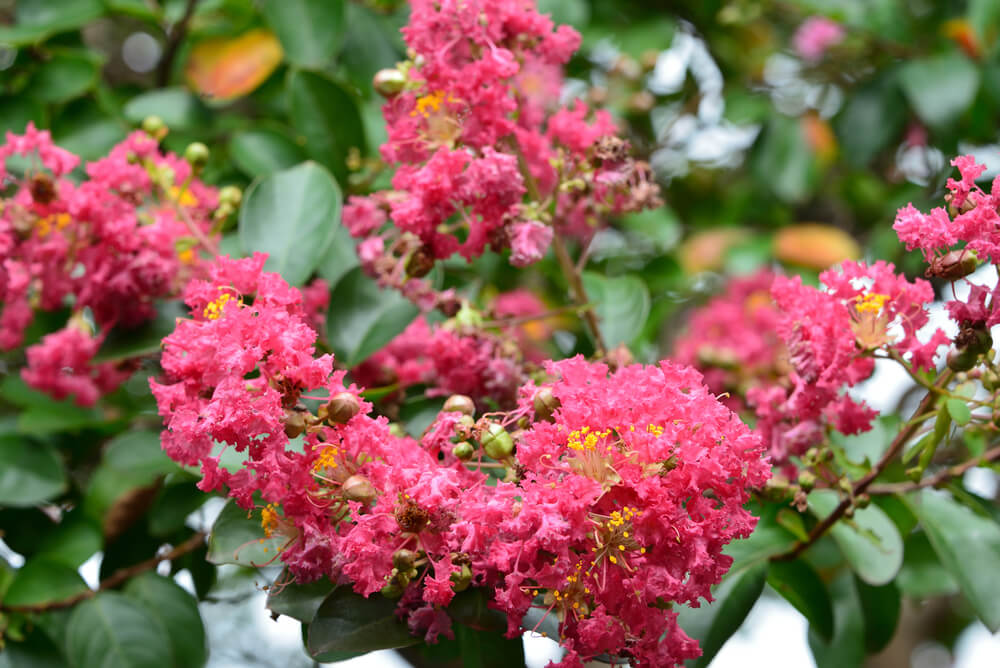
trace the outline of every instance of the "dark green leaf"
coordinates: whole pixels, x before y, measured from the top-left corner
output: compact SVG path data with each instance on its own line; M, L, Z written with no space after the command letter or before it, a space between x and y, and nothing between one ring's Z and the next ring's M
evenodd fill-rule
M83 94L95 85L98 80L101 64L99 59L89 52L83 51L64 51L55 53L52 59L44 63L36 72L30 84L31 96L44 103L63 103Z
M263 177L249 187L240 214L239 231L241 244L246 252L262 251L270 254L265 267L271 271L278 271L291 285L301 285L313 274L333 240L338 227L342 200L338 185L324 168L314 162L305 162L298 166Z
M865 646L868 653L873 654L879 652L887 646L895 633L901 610L901 594L894 582L880 587L872 587L855 577L855 584L864 619Z
M396 291L380 288L375 281L364 274L361 268L357 267L343 276L334 289L331 298L331 308L328 318L327 329L329 341L340 363L350 367L357 365L390 341L410 324L419 312L416 306Z
M198 509L210 497L198 489L194 481L184 481L162 487L147 514L148 529L151 535L164 537L183 528L187 517Z
M353 268L359 266L360 262L355 249L355 242L346 227L341 224L335 224L334 238L326 252L317 269L318 274L332 287L337 285L338 281Z
M895 582L905 596L916 598L928 598L957 594L959 590L958 584L949 572L945 569L930 543L924 531L917 531L906 538L905 545L904 563Z
M955 423L961 426L968 424L971 419L971 411L966 402L960 399L952 398L946 400L946 405L948 412Z
M825 641L829 642L833 638L834 625L833 612L829 594L825 585L810 565L800 559L792 561L776 561L771 564L767 577L767 583L805 616L810 623L810 627Z
M97 352L94 361L99 362L117 361L154 354L160 351L163 338L172 333L176 327L177 319L188 317L188 309L179 302L166 302L158 305L156 316L151 320L138 327L130 329L119 326L112 329Z
M793 203L802 201L812 192L817 182L818 174L813 154L804 136L798 120L774 115L766 129L764 136L759 140L752 164L753 173L757 182L773 191L776 196L787 202Z
M18 46L40 42L50 36L58 33L76 29L97 18L104 12L100 0L19 0L16 5L15 21L13 25L0 27L0 43Z
M210 119L204 106L192 93L183 88L166 88L143 93L133 98L124 106L123 113L129 122L138 125L148 116L159 116L170 130L193 130L204 131Z
M228 501L213 525L209 540L208 561L217 564L236 564L244 566L259 566L274 559L283 542L279 537L267 538L262 528L259 510L249 515L232 501Z
M912 498L912 506L944 568L955 578L963 594L984 624L993 632L1000 630L1000 578L995 577L1000 570L1000 526L994 520L981 516L943 492L926 489Z
M371 94L373 75L381 69L394 67L397 62L405 58L397 25L393 23L394 16L385 16L360 3L351 2L346 5L347 22L350 27L344 39L344 45L339 60L345 67L349 80L357 87Z
M345 25L344 0L264 0L262 7L265 18L280 40L287 59L294 64L307 68L318 69L328 66L342 43Z
M173 652L174 664L177 668L195 667L204 665L207 659L207 651L205 631L195 599L172 580L151 572L147 572L130 580L123 591L126 595L142 604L148 613L166 629Z
M702 602L699 608L678 607L678 624L691 637L698 640L703 655L690 664L698 668L709 665L714 657L725 643L740 627L761 594L767 577L768 562L764 560L755 563L749 567L727 577L712 591L715 599L712 603Z
M845 570L830 583L829 591L833 601L835 634L831 642L827 644L810 628L809 643L818 668L844 668L848 666L860 666L864 664L865 650L865 641L864 620L854 583L854 578Z
M956 51L946 53L908 62L900 71L900 81L904 92L917 115L927 124L933 126L943 126L956 120L971 104L979 88L979 69Z
M87 585L75 569L62 563L41 558L28 560L23 567L18 570L4 597L4 604L10 606L22 606L37 605L68 598L87 590Z
M289 616L303 623L308 623L312 620L323 601L331 592L335 586L325 578L306 584L301 584L294 581L294 577L285 568L269 588L266 607L276 614Z
M396 601L375 594L368 598L355 593L348 587L339 587L329 594L320 607L309 626L308 641L308 652L314 656L328 652L367 652L382 649L398 648L418 644L422 639L410 635L406 625L399 621L395 613Z
M306 156L304 150L281 132L267 129L256 129L239 132L233 135L230 141L230 153L235 164L250 177L261 177L283 169L289 168L305 160Z
M34 122L36 126L45 127L46 111L42 104L25 96L0 96L0 132L10 131L19 134L23 133L29 120Z
M894 578L901 567L903 556L903 542L898 530L890 518L877 505L871 505L866 508L856 510L853 518L842 518L831 528L831 534L848 562L861 579L874 586L886 584ZM831 490L818 490L809 494L808 501L810 509L820 520L830 514L840 501L837 493Z
M838 140L849 163L859 167L865 165L876 155L898 137L906 122L906 107L893 78L881 77L857 91L849 97L843 110L838 116L835 124Z
M54 140L58 145L79 156L83 160L95 160L107 154L112 147L126 137L126 127L123 122L109 115L90 98L84 98L67 105L53 121L52 132Z
M346 162L351 147L365 152L364 128L356 102L343 88L325 76L313 72L297 71L290 75L287 83L292 125L299 134L309 156L327 166L341 184L345 184L348 171Z
M66 661L60 654L53 642L40 630L35 629L24 641L16 641L9 637L5 639L4 649L0 654L0 668L66 668Z
M463 668L508 668L512 666L523 666L525 662L524 657L524 646L521 637L507 638L500 632L478 630L457 623L453 628L459 647Z
M481 631L501 632L507 629L506 617L498 611L488 607L488 597L482 588L470 588L455 595L447 610L449 614L456 622Z
M61 563L73 568L77 568L100 549L104 543L100 526L86 518L80 510L75 510L64 515L60 524L45 534L38 548L38 557Z
M12 506L21 507L34 505L47 500L63 492L67 487L66 475L58 453L53 446L45 442L38 442L28 437L0 436L0 506Z
M620 344L628 345L634 341L641 331L649 314L651 302L649 292L644 282L637 276L629 275L614 277L607 277L597 273L585 272L582 277L584 286L590 301L594 305L599 321L599 326L607 346L613 348Z
M103 668L158 668L173 664L172 649L166 628L139 603L118 592L106 591L78 606L71 616L66 633L66 649L71 665L75 668L90 668L97 665Z

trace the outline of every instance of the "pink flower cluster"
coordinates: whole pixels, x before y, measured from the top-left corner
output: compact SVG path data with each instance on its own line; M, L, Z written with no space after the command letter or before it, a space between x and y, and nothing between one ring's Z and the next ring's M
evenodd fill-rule
M680 364L693 366L701 371L709 388L717 394L731 393L721 399L736 411L744 406L743 398L750 387L774 384L787 373L787 356L784 345L776 330L780 315L771 299L770 290L775 277L774 273L766 269L752 275L729 280L724 293L714 298L691 315L686 333L676 342L672 358Z
M189 277L199 271L198 249L210 234L211 216L218 203L216 191L195 179L190 165L172 154L161 154L156 141L144 132L135 132L103 158L85 166L86 178L78 182L67 177L80 160L52 143L48 131L38 131L30 122L24 135L7 134L6 143L0 150L0 176L16 185L14 193L4 198L0 221L0 349L7 350L20 346L36 310L54 311L69 306L75 314L66 328L48 335L27 350L28 366L22 374L27 383L58 398L74 394L77 402L88 406L128 377L131 366L89 363L113 327L130 328L145 322L155 314L155 300L175 296ZM29 166L23 176L8 174L4 163L14 155L27 157ZM93 317L93 327L82 317L86 311Z
M827 424L846 435L868 430L875 411L842 391L871 376L874 366L873 351L880 350L905 358L917 369L933 369L937 348L950 341L943 331L935 330L926 342L916 335L928 320L926 306L935 297L929 282L918 279L912 283L894 272L894 266L881 261L869 266L860 262L846 261L840 266L822 273L820 279L826 290L804 285L799 278L775 277L771 293L781 314L775 328L785 343L792 369L788 376L788 387L780 385L750 388L747 400L755 407L759 420L757 427L776 461L784 461L790 454L799 454L822 441Z
M441 413L420 441L394 435L384 417L370 417L371 408L326 355L314 357L315 338L301 296L276 275L262 272L263 256L241 260L219 259L208 281L192 281L185 295L193 313L164 341L164 382L151 384L166 426L162 445L177 462L202 465L204 490L224 486L244 509L260 504L264 532L281 541L280 558L301 582L325 576L362 594L399 597L398 611L413 631L430 641L452 633L447 607L457 592L473 586L484 591L494 606L508 614L510 634L521 633L523 617L533 608L558 620L569 666L603 653L626 658L639 667L668 665L698 655L697 645L678 628L670 603L697 604L732 564L720 551L729 540L750 534L756 521L744 507L750 488L764 484L770 472L758 438L709 392L696 371L664 362L659 367L627 366L610 375L607 367L577 358L547 365L548 381L522 385L516 409L473 420L471 406ZM243 452L244 468L232 473L220 468L216 442ZM492 483L482 463L486 455L508 471L506 480Z
M412 58L376 84L389 98L384 106L388 140L380 149L385 161L397 167L390 192L349 199L342 218L354 236L384 236L383 247L366 246L365 252L374 262L376 250L397 248L394 237L402 232L419 241L423 265L459 253L468 260L481 255L488 245L498 251L511 248L511 263L522 267L543 258L553 238L553 224L585 237L593 233L600 216L641 207L656 201L658 188L650 181L648 168L627 159L627 145L612 137L618 130L606 111L592 114L583 103L557 111L562 66L579 46L580 36L568 26L555 27L549 17L539 13L531 0L413 0L409 25L402 30ZM598 148L602 139L610 142L603 152ZM390 218L395 227L380 230Z
M821 60L828 49L842 41L845 33L844 28L837 22L822 16L812 16L802 23L793 37L793 45L797 54L806 61L815 62Z

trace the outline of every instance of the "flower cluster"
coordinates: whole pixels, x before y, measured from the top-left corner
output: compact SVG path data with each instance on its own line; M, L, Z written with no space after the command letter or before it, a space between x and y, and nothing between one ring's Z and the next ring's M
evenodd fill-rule
M665 665L698 655L697 645L678 628L670 603L696 604L727 571L732 560L720 552L727 541L750 534L756 520L743 508L751 488L764 484L770 472L758 438L708 391L697 371L663 362L659 367L627 366L609 375L608 367L578 358L546 365L548 381L522 384L512 410L475 417L477 409L469 397L452 396L420 441L395 434L384 417L373 417L357 386L347 385L329 355L315 356L315 337L302 296L274 274L263 272L264 256L238 260L219 258L206 281L193 280L185 294L192 313L164 342L164 381L151 384L165 423L163 447L177 462L202 466L202 489L226 488L243 508L260 507L265 534L281 540L280 558L301 582L327 576L363 595L398 597L398 613L430 642L452 630L446 608L458 591L479 587L509 619L509 633L520 634L524 617L534 607L558 620L568 666L606 652L645 666ZM243 467L233 472L221 467L217 443L243 454ZM487 474L492 466L504 470L502 482Z
M780 313L775 329L785 343L791 369L786 387L781 385L751 388L747 397L759 416L758 428L776 461L784 461L790 454L800 454L823 440L827 424L846 435L868 430L875 411L842 391L871 376L874 366L873 353L878 350L905 360L916 369L932 369L937 347L950 341L943 331L937 330L924 342L916 334L928 322L927 305L935 297L929 282L918 279L912 283L894 271L894 265L879 261L870 266L860 262L848 261L819 275L825 290L804 285L799 277L775 277L771 293Z
M71 394L82 404L92 404L102 394L112 390L130 374L132 364L90 363L110 329L135 327L155 315L155 300L176 296L187 280L201 270L199 251L210 244L212 217L220 202L216 191L199 182L190 163L172 154L162 154L154 137L136 131L103 158L85 166L86 178L75 180L68 178L80 160L52 143L49 133L29 124L24 135L8 134L6 144L0 148L0 176L13 186L4 196L0 222L0 349L7 350L20 346L37 310L55 311L69 306L73 314L65 328L50 334L27 350L28 366L22 374L27 383L60 399ZM25 157L23 174L10 174L4 165L11 156Z
M381 278L401 266L406 276L422 276L436 260L458 253L469 260L480 255L488 245L498 251L510 248L512 265L523 266L543 258L553 238L554 226L588 237L606 214L638 209L659 201L648 167L627 158L627 144L614 136L618 129L606 111L593 114L579 101L571 108L557 108L562 66L579 45L580 36L568 26L557 27L528 0L413 1L410 19L403 31L411 59L376 76L375 87L388 98L384 108L388 140L380 149L385 162L397 166L390 191L348 200L343 220L355 236L368 238L361 253L369 258L368 267ZM386 283L405 287L398 279ZM390 218L394 226L382 229Z
M822 16L814 16L809 18L800 25L793 37L793 45L797 54L806 61L813 62L821 60L828 49L842 41L845 34L844 28L837 22Z

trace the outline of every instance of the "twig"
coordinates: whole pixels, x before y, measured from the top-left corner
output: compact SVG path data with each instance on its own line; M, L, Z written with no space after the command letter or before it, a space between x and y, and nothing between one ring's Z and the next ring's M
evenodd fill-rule
M842 500L834 510L814 527L805 541L799 541L789 550L771 557L771 561L782 561L794 559L828 531L852 506L856 497L865 492L874 481L902 451L906 443L916 433L919 423L911 423L898 433L883 456L870 471L857 481L848 497ZM928 391L913 414L919 415L927 411L936 400L937 396L935 391ZM946 386L953 374L947 369L937 380L934 387L941 388Z
M13 606L0 603L0 610L23 613L40 613L49 610L66 608L96 596L99 592L117 587L129 579L144 572L154 569L163 561L172 561L204 545L206 534L198 531L185 541L162 556L156 556L128 567L121 568L100 583L97 589L88 589L67 598L30 605Z
M180 19L170 28L168 40L161 60L158 67L157 76L157 83L160 88L168 84L172 67L181 43L187 32L188 25L194 13L198 0L187 0L184 12Z
M902 482L873 485L869 488L869 495L883 495L905 493L929 487L938 487L952 479L960 476L970 469L991 462L1000 460L1000 446L999 446L985 452L980 456L943 470L934 475L917 482Z

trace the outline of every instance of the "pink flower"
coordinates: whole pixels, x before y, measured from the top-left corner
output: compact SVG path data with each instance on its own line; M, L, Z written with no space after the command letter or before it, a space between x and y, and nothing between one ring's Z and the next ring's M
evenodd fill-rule
M511 257L510 261L513 266L522 267L532 264L542 259L552 241L553 233L552 227L533 221L525 221L512 224L510 228Z
M845 34L844 28L838 23L822 16L814 16L807 19L800 26L793 37L793 46L798 55L805 60L814 62L821 59L829 47L833 46L841 42Z

